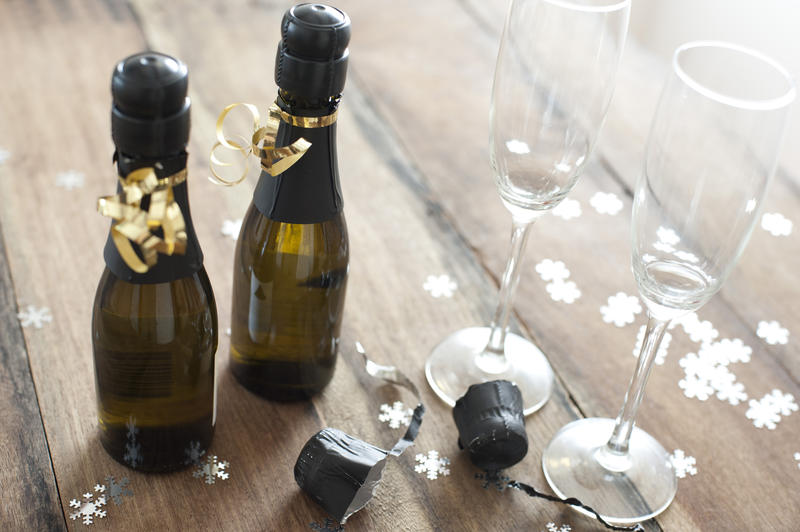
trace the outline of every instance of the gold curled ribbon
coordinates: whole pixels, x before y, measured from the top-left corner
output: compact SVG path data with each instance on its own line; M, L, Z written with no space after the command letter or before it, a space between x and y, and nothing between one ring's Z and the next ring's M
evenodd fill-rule
M141 274L146 272L157 263L157 252L168 255L185 253L187 240L185 221L179 206L174 200L173 187L186 181L186 169L159 180L153 167L136 169L120 180L122 192L116 195L100 197L97 204L98 213L118 221L111 227L111 235L116 247L125 263L134 271ZM143 198L150 193L150 203L147 211L141 209L140 205ZM144 263L133 250L132 241L138 245L144 259ZM156 236L152 231L160 227L163 231L163 238Z
M248 175L251 154L260 158L262 169L274 177L284 172L299 160L311 147L311 143L302 137L285 147L275 147L278 128L281 121L296 126L306 128L316 128L329 126L335 122L339 111L320 117L306 117L293 115L282 110L274 102L269 108L266 123L262 127L260 114L256 106L252 104L240 102L226 106L218 117L216 124L216 135L217 141L212 148L209 159L213 182L225 186L233 186L242 182ZM253 119L253 132L249 141L244 135L235 135L235 140L225 136L223 128L225 119L230 111L240 106L248 110ZM215 170L215 166L227 167L233 165L219 160L216 155L216 150L221 147L241 153L245 160L245 170L238 179L231 181L222 178Z

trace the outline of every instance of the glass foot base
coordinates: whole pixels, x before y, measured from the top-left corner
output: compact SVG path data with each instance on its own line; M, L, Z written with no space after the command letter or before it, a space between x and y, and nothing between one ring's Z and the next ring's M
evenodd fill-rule
M572 422L563 427L550 442L544 452L542 460L544 474L553 491L561 498L574 497L594 509L608 522L616 524L630 524L640 522L656 516L667 508L673 499L677 489L677 479L668 453L654 438L644 431L634 427L627 457L606 454L606 444L613 431L615 420L603 418L589 418ZM598 458L614 469L610 470L599 463ZM589 514L583 510L575 508L583 513Z
M538 347L522 337L511 333L507 334L505 345L505 360L503 364L489 369L478 367L477 360L487 344L490 332L489 327L474 327L460 330L449 336L434 349L426 362L425 371L428 382L436 394L448 405L454 406L456 400L464 394L470 385L500 379L511 381L519 387L522 395L525 415L531 414L543 406L551 395L554 377L549 363Z

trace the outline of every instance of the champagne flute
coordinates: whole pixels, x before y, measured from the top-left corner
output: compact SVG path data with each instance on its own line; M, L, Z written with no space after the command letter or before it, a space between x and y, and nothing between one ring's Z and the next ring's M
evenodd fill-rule
M452 406L471 384L498 379L514 381L521 390L526 416L539 408L549 399L553 383L553 372L547 360L537 346L520 336L508 332L508 324L529 229L535 220L559 204L574 186L590 155L612 97L616 73L628 27L630 0L513 0L506 21L496 65L490 113L490 159L501 200L512 216L511 250L499 293L499 301L490 327L475 327L459 330L442 341L429 356L425 366L427 380L439 397Z
M633 425L658 348L669 322L701 307L718 291L743 250L756 221L776 165L789 107L795 96L793 81L785 69L773 60L756 51L729 43L704 41L684 44L674 52L671 71L662 93L649 136L644 167L635 190L632 223L632 266L638 289L648 311L648 323L638 363L617 419L591 418L570 422L555 435L543 454L544 475L557 495L576 497L599 512L608 522L631 523L651 518L666 509L676 493L677 480L667 452L656 439Z

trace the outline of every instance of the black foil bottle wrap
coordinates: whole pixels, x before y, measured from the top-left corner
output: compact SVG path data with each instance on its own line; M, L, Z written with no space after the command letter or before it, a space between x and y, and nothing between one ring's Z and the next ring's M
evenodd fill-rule
M125 263L109 235L104 251L106 266L96 292L92 321L92 333L100 440L107 452L119 462L141 471L165 471L191 466L210 445L215 421L215 395L214 364L218 338L216 305L189 210L188 180L173 187L174 198L185 221L187 238L185 254L158 254L156 264L143 273L136 273ZM186 169L190 103L187 97L188 73L185 65L171 57L153 52L147 52L126 58L115 67L112 77L112 136L116 146L115 160L119 177L124 177L135 169L151 167L160 180ZM148 210L150 194L141 200L141 209Z
M253 392L270 399L290 400L307 398L323 389L332 378L337 357L348 270L349 246L339 179L336 143L336 123L319 127L300 127L281 120L276 139L276 147L287 146L301 137L311 143L310 149L293 165L276 177L262 171L251 205L244 218L235 253L231 330L231 369L238 381ZM284 16L275 67L275 79L280 89L276 104L284 111L296 117L324 117L336 112L345 80L350 30L349 18L337 9L319 4L302 4L289 9Z

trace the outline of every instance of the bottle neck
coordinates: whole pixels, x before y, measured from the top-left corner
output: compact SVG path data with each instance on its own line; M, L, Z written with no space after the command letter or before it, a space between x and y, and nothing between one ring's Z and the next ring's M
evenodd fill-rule
M189 207L188 180L173 187L174 200L179 207L184 219L187 238L185 254L175 253L171 255L158 254L157 263L144 273L140 274L130 269L119 254L110 233L104 249L104 256L107 266L118 278L133 284L149 284L169 282L192 275L203 267L203 255L193 225ZM187 153L183 151L178 154L156 158L131 157L118 152L115 156L119 176L123 177L140 168L152 167L159 179L172 175L186 168ZM147 211L150 199L148 195L141 201L141 208ZM158 236L163 236L162 231L158 229L153 232ZM134 249L142 259L138 246L134 245ZM121 187L118 183L117 192L121 192Z
M316 128L304 128L281 121L276 138L276 147L288 146L301 137L311 143L311 147L296 163L275 178L263 170L254 194L254 205L264 216L280 222L306 224L319 223L334 218L343 211L343 200L339 180L336 141L336 122L329 126ZM340 97L309 100L298 98L282 90L276 103L286 112L296 116L325 116L336 111Z

